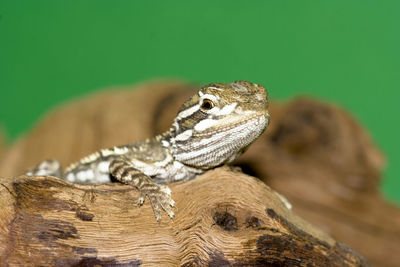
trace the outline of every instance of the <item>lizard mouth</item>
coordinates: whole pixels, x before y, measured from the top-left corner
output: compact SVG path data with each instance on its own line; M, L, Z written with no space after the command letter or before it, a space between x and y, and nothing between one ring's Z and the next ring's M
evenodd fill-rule
M203 131L195 131L195 136L199 137L208 136L211 134L216 134L225 132L227 133L232 131L237 128L243 128L244 125L252 126L254 131L263 131L266 127L268 123L269 119L269 113L255 113L257 114L252 114L245 117L241 116L237 116L236 118L229 120L221 120L222 123L219 123L214 126L207 129Z

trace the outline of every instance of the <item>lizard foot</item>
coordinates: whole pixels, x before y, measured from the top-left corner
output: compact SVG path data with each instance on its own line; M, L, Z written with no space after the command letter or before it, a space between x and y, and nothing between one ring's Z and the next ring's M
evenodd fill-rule
M145 186L140 189L140 194L138 202L139 205L143 205L146 195L149 197L157 222L161 220L161 214L162 208L168 214L171 219L174 218L174 213L172 207L174 207L175 203L171 196L171 191L168 186L163 185L153 184L149 184L149 186Z
M163 209L171 218L175 217L172 208L175 204L171 197L171 190L165 185L161 185L157 184L148 176L139 170L135 168L129 160L125 158L119 158L112 161L109 168L110 170L110 174L114 177L119 181L123 183L135 186L139 189L140 195L137 203L141 206L144 202L147 195L150 200L157 221L161 221L161 213Z

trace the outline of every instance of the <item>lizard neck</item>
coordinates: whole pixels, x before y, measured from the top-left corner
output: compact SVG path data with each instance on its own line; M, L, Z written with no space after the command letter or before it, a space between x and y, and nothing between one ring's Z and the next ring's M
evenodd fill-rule
M170 160L167 162L163 169L163 171L157 174L152 177L155 182L160 184L172 182L182 180L190 180L194 178L200 174L204 172L204 170L199 168L187 165L183 163L176 159L173 148L174 138L176 137L176 133L175 129L171 128L170 130L164 133L157 136L154 139L147 141L150 142L156 143L159 148L162 149Z
M226 163L230 163L243 153L247 148L263 131L268 121L268 117L264 116L254 116L235 124L215 130L211 132L197 133L194 128L180 128L178 123L175 122L170 130L157 137L162 146L168 149L174 160L188 167L200 170L207 170L221 165ZM252 131L248 131L247 128L252 128ZM232 139L236 141L233 143ZM197 124L201 122L200 120Z

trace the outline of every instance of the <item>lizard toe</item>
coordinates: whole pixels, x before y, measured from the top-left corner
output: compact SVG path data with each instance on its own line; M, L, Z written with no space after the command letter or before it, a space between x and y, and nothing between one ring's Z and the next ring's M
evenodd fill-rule
M145 200L146 195L145 192L143 192L141 191L137 202L139 206L142 206Z
M152 206L153 211L157 221L160 221L161 219L161 206L156 196L154 195L149 195L150 202Z

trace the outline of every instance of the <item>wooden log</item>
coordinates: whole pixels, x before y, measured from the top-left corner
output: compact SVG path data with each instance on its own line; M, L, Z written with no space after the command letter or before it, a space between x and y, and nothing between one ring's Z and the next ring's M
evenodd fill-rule
M336 239L349 245L367 258L373 266L398 266L400 257L400 209L383 198L379 190L380 180L384 163L383 156L373 143L367 132L347 113L336 106L307 99L298 99L286 104L278 104L271 107L272 122L268 130L237 163L253 175L260 178L272 188L286 196L293 205L293 210L308 221L324 230Z
M386 202L379 193L378 186L384 162L383 157L362 127L344 111L337 107L316 101L301 99L286 103L272 103L270 108L272 120L267 130L236 163L240 165L244 171L264 181L274 189L286 196L293 205L294 211L338 240L348 244L363 255L375 266L396 266L400 260L400 213L399 208ZM179 106L194 90L192 85L176 82L155 82L134 87L135 91L126 89L102 93L69 103L51 113L41 121L33 131L16 142L5 154L0 166L0 182L7 183L14 176L19 175L42 159L55 158L62 162L64 166L98 149L145 139L169 128Z
M350 248L334 240L301 219L288 210L274 191L259 180L238 172L234 172L225 167L210 171L198 178L191 181L170 184L177 204L175 220L171 220L165 214L161 222L157 223L148 201L142 207L138 207L135 203L138 197L137 190L129 186L118 184L92 186L72 184L52 177L20 177L2 184L0 188L0 262L11 265L30 266L202 266L368 266L367 262Z

